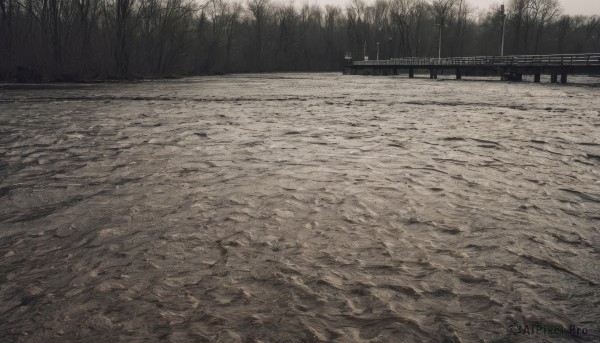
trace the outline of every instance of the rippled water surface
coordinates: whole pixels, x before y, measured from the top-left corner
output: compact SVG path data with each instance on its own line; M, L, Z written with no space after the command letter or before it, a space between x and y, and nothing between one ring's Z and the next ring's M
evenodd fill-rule
M0 87L0 340L31 342L107 341L242 342L551 342L600 341L600 89L588 78L571 78L577 83L568 86L479 80L462 81L309 74L263 74L119 84ZM552 336L541 333L512 335L516 324L583 329L588 334Z

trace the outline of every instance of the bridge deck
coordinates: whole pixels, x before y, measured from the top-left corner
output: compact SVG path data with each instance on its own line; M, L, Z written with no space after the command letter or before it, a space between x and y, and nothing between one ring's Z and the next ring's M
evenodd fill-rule
M535 75L535 81L539 82L541 73L550 73L552 82L557 82L557 75L561 74L561 82L566 83L567 74L600 74L600 52L591 54L547 55L486 56L439 58L422 58L418 57L406 58L395 58L387 60L359 61L349 61L343 72L353 74L389 70L396 74L398 69L408 69L410 77L413 77L414 69L429 69L431 73L431 78L437 78L438 70L451 69L456 69L456 76L459 80L465 70L482 70L495 71L502 74L503 79L516 80L521 80L524 74Z
M488 56L439 58L420 58L416 57L408 58L397 58L386 60L362 61L354 61L353 66L396 66L419 67L436 67L485 66L508 67L514 66L531 67L547 67L551 66L558 67L563 66L576 67L580 66L585 67L600 67L600 54L576 54L574 55L529 55L507 56Z

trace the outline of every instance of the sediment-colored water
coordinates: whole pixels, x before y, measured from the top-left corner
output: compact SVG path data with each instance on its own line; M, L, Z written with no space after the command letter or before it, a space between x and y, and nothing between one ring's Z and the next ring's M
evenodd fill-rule
M600 88L590 78L572 78L576 85L509 83L482 79L466 81L349 76L334 74L263 74L119 84L42 86L36 89L0 86L0 340L30 342L106 341L241 342L569 342L600 341ZM511 334L513 323L580 329L579 335Z

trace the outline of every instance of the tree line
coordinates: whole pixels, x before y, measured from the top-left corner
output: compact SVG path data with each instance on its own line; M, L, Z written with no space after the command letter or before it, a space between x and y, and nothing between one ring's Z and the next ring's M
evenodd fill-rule
M68 81L115 78L158 77L236 72L309 71L340 71L346 51L356 59L412 56L438 57L440 30L442 39L441 56L499 55L503 22L505 26L505 54L583 53L600 51L600 19L598 15L572 16L564 15L557 0L509 0L505 18L499 13L499 5L479 12L466 0L377 0L371 4L361 0L350 0L345 7L284 3L267 0L119 0L0 0L0 79L25 81L54 80Z

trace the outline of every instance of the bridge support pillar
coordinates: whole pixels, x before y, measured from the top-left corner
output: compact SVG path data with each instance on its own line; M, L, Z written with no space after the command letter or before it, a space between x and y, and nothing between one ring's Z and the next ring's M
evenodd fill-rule
M540 73L536 73L535 75L534 73L534 82L536 83L540 83L541 81L541 75Z
M437 73L437 69L430 69L430 79L437 79L438 77Z
M551 72L551 83L557 83L558 81L558 75L557 71L553 69Z
M564 70L561 74L561 82L562 84L566 84L567 82L567 72L565 71Z
M460 68L456 68L456 80L461 80L462 78L462 76Z
M414 78L414 68L409 68L408 72L409 76L409 78Z
M504 71L502 77L502 81L522 81L522 77L523 78L521 73L517 73L512 71Z

